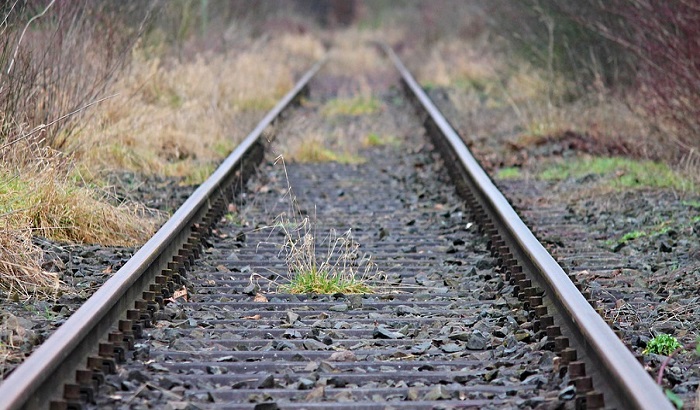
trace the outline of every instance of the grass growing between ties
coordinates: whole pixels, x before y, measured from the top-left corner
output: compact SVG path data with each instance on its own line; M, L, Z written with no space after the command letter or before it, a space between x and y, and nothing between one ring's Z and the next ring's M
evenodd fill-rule
M347 152L339 152L325 146L322 142L317 139L309 139L299 146L289 154L291 160L301 163L336 162L343 164L359 164L365 162L365 159L358 155Z
M400 142L398 138L392 135L382 135L375 133L369 133L363 141L363 146L368 147L396 146L400 146Z
M300 228L303 233L295 236L287 231L286 258L289 269L289 283L281 286L281 290L291 293L300 294L308 293L319 294L330 294L337 293L354 294L373 293L373 288L366 283L373 266L368 260L363 270L357 265L358 251L359 245L353 241L350 229L338 237L335 231L331 231L326 239L328 248L326 254L320 258L317 253L315 236L308 229L308 219L304 219Z
M378 274L376 265L372 262L370 257L359 253L360 244L353 238L351 229L340 235L332 228L326 237L319 239L314 223L309 216L303 216L288 180L284 159L280 156L276 161L282 165L287 181L286 195L288 200L288 211L279 215L273 229L282 233L285 240L281 247L284 254L288 270L285 283L278 285L279 291L296 294L331 294L335 293L356 294L373 293L375 289L367 283ZM325 251L320 250L321 246Z
M356 96L348 98L340 98L332 99L326 102L321 109L321 114L326 117L343 116L357 116L374 114L381 109L381 103L375 97L371 96L367 97L363 96Z

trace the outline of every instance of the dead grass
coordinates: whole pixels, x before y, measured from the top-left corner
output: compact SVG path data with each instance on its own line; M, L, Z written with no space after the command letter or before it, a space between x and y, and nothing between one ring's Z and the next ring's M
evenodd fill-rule
M66 159L60 154L45 154L44 161L18 165L13 169L7 166L0 168L0 195L2 199L0 211L9 220L13 219L27 223L27 227L35 234L56 240L80 243L101 243L106 245L125 246L135 245L147 239L154 230L156 221L151 215L147 215L141 208L127 204L111 205L106 193L99 196L96 190L84 187L79 179L72 177L66 169ZM21 226L24 224L8 222L8 226Z
M192 62L166 62L148 57L148 50L136 49L134 60L127 75L116 84L113 91L120 94L106 103L104 109L86 126L77 151L80 161L103 168L126 169L148 174L154 173L173 176L187 176L192 183L200 182L207 173L197 171L202 167L206 170L226 155L250 130L254 125L294 84L296 74L303 71L322 55L323 48L319 41L307 35L285 35L278 38L254 42L246 50L222 54L201 54Z
M496 141L513 143L518 146L536 144L543 138L569 131L591 135L596 139L635 148L633 154L642 158L662 159L659 135L641 113L630 108L635 106L634 102L613 93L600 83L589 84L585 95L574 98L581 91L573 87L580 87L553 73L535 67L528 63L515 60L499 52L499 48L477 38L471 42L462 42L455 39L444 39L437 42L430 50L414 53L410 58L421 84L426 88L445 87L449 99L458 115L453 116L457 126L470 140L488 142L491 146Z
M4 297L9 297L16 300L25 300L34 295L53 296L58 289L60 284L58 274L42 271L41 266L42 251L32 243L32 230L25 228L31 224L23 214L9 214L5 211L0 217L0 289Z
M41 270L42 250L32 243L31 236L39 236L61 241L131 246L142 243L154 232L158 219L144 211L143 207L127 204L113 205L104 192L101 197L95 190L84 187L79 179L73 178L67 167L70 162L63 154L47 149L19 142L10 148L18 153L3 152L6 158L14 158L16 161L4 161L0 167L0 290L14 297L23 299L35 295L49 295L59 289L58 276ZM25 161L24 155L32 157L32 161Z

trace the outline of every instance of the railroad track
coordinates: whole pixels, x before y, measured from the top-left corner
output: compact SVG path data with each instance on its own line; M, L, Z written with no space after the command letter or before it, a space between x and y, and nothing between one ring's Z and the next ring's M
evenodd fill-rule
M662 392L522 222L473 157L459 137L413 79L393 51L384 49L400 73L404 87L430 139L430 146L417 131L401 148L387 147L365 153L369 161L362 165L321 164L276 166L267 161L261 134L301 95L322 64L315 65L148 243L1 385L2 408L331 408L672 408ZM292 294L285 292L290 262L285 250L308 237L306 245L320 257L366 274L372 293ZM234 209L252 223L248 228L223 215Z

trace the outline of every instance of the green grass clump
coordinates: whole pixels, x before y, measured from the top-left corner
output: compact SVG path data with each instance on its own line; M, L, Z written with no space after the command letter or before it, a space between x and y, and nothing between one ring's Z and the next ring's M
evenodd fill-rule
M381 135L374 133L369 133L362 142L365 147L377 147L389 145L395 146L399 145L399 141L396 137L389 135Z
M360 156L345 152L338 152L324 146L322 142L315 140L309 140L311 141L306 141L295 150L290 156L290 160L302 163L335 162L343 164L357 164L364 163L365 159Z
M359 116L372 114L378 111L381 107L381 103L375 97L365 97L359 96L357 97L332 99L325 103L321 110L322 115L327 117L340 116Z
M291 276L289 283L282 286L282 289L290 293L297 294L305 294L309 293L316 294L332 294L336 293L353 294L358 294L373 293L372 288L362 281L354 277L354 275L343 272L326 270L310 269L312 270L295 272Z
M614 187L637 188L667 188L682 191L694 191L698 190L693 182L670 169L666 164L650 161L639 161L618 157L597 157L577 159L548 167L539 174L539 178L545 180L560 180L570 178L578 178L588 175L597 175L606 176L606 183Z
M514 167L505 167L507 168L502 168L497 171L496 176L497 179L517 179L522 177L521 173L520 168Z
M643 353L646 354L652 353L653 354L659 354L669 356L678 349L682 348L682 346L675 337L663 333L656 336L648 342L646 347Z
M631 231L633 232L629 232L622 236L618 242L621 243L625 243L627 242L647 235L646 232L642 231Z
M375 265L368 262L361 269L356 262L359 246L353 239L350 230L338 237L332 229L327 239L328 249L324 256L317 255L315 236L311 233L309 220L305 218L302 222L290 230L283 225L279 225L287 238L285 246L287 256L286 260L289 271L288 283L280 285L280 290L284 292L299 294L311 293L316 294L331 294L335 293L356 294L373 293L373 289L367 282Z
M696 200L687 200L681 202L683 205L688 206L694 209L700 209L700 201Z

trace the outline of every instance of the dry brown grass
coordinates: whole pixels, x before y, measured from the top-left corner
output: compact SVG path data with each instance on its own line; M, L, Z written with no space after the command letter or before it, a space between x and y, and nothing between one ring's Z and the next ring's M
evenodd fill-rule
M456 39L444 39L437 42L432 48L414 53L410 58L421 84L428 88L443 87L447 90L449 99L459 115L454 118L456 125L467 138L476 141L491 140L495 137L521 146L538 142L542 138L570 130L576 132L589 134L618 143L627 143L636 147L638 155L657 158L658 143L652 130L641 114L630 109L631 103L610 92L601 84L591 84L587 95L572 99L574 85L561 77L500 53L497 47L478 39L471 42L463 42ZM645 140L639 141L640 134L647 136Z
M83 84L106 87L101 94L109 97L88 109L89 115L68 118L79 126L64 128L38 126L2 115L2 142L12 140L12 145L2 145L0 172L0 214L2 250L0 269L0 289L28 296L38 290L56 287L56 277L40 270L41 251L28 240L33 234L61 241L110 245L137 245L149 238L159 221L136 205L118 204L100 188L99 174L116 170L129 170L141 173L184 177L186 183L200 183L214 167L295 82L295 77L322 56L324 50L320 41L308 35L281 34L275 37L254 40L249 37L230 39L238 47L225 53L200 53L188 62L162 56L169 53L162 43L141 46L120 57L128 63L110 84L102 78L93 79L87 71L75 69L74 76L65 76L67 86L54 89L47 107L47 121L65 113L62 107L79 102L84 88L71 86L70 80L77 76ZM78 44L79 61L90 67L102 63L97 53L84 52L94 45L85 39L70 37L71 45ZM62 152L49 150L50 141L58 141ZM80 22L87 26L91 21Z
M142 243L155 231L157 218L145 213L142 207L126 204L112 205L104 192L101 197L97 190L84 187L79 179L75 178L68 168L70 161L62 154L52 150L18 142L10 148L18 153L4 152L6 158L14 158L16 161L4 161L0 167L0 290L14 297L25 298L35 294L47 295L58 289L58 278L54 273L42 272L41 267L41 250L32 243L31 236L39 236L66 242L132 246ZM27 161L23 156L31 156L32 161Z
M252 128L257 120L285 93L293 86L296 74L306 69L323 54L323 47L319 41L307 35L284 35L278 38L253 42L246 50L220 54L201 54L189 62L164 62L157 58L148 58L145 50L136 50L134 60L127 75L118 82L113 89L118 96L105 103L104 107L84 129L77 154L81 162L105 168L127 169L147 174L154 173L175 176L187 176L199 167L206 167L223 158Z
M32 230L25 228L31 224L24 215L16 215L10 216L4 213L0 218L0 289L5 297L11 297L17 299L25 299L37 294L49 296L55 293L60 284L57 274L43 271L40 264L42 253L32 242Z

